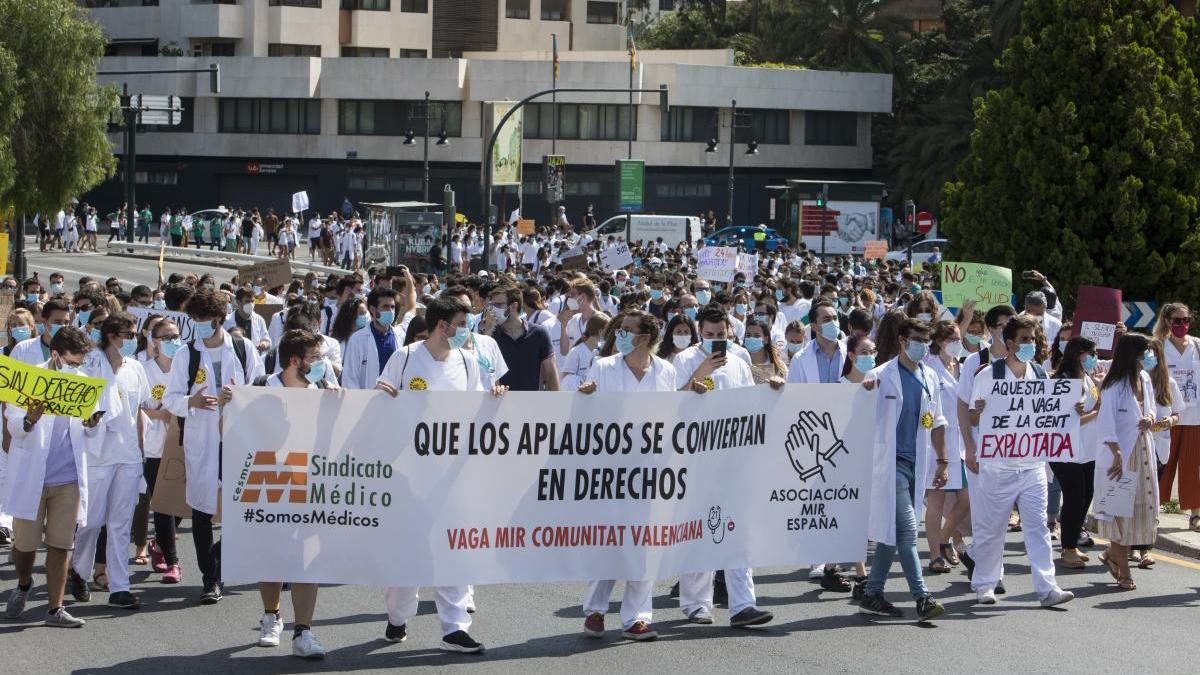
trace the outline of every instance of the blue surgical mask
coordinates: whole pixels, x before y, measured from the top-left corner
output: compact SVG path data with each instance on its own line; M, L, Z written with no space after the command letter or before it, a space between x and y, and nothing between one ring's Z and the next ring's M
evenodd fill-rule
M454 335L448 338L449 345L451 349L458 349L463 347L466 343L470 336L470 330L465 327L457 327Z
M38 302L39 298L37 293L27 293L25 297L27 303L32 304Z
M967 334L966 339L967 343L974 346L978 346L982 341L982 336L974 334Z
M747 303L739 303L735 305L735 312L740 315L745 315L748 309Z
M93 329L89 329L88 334L93 343L98 343L101 339L102 335L100 330L96 328L91 328Z
M784 300L784 294L783 290L779 289L776 289L774 294L776 299L780 301Z
M262 287L260 286L254 285L256 286L252 286L252 292L256 297L260 295L262 292Z
M744 347L751 352L757 352L763 349L764 343L763 338L747 337L744 341Z
M1153 370L1158 364L1157 356L1151 351L1148 350L1144 352L1141 361L1142 367L1147 371Z
M910 360L919 363L929 354L929 344L914 340L910 340L906 348L906 354Z
M840 329L837 322L831 320L821 325L821 334L826 340L833 341L837 340L840 334Z
M90 320L90 318L93 310L82 310L77 312L77 321L79 326L87 325Z
M324 359L321 359L311 364L308 370L304 375L305 379L310 383L315 384L325 378L326 366Z
M699 310L695 307L688 307L683 310L685 315L694 321L696 318Z
M165 300L161 299L155 299L152 304L153 309L160 310L166 310L166 305Z
M137 343L136 339L125 339L119 349L119 353L124 357L132 357L135 353L137 349Z
M161 342L161 350L164 356L172 359L182 346L182 341L178 339L174 339L172 340L165 340Z
M640 283L641 279L641 277L637 275L633 275L631 279L632 284L636 285Z
M663 294L662 290L652 289L650 293L651 300L657 300L662 298Z
M386 326L393 326L395 319L395 312L392 310L387 310L379 312L379 323Z
M193 331L194 337L202 341L209 339L215 334L216 330L212 323L213 322L198 322L193 325Z
M10 335L13 340L18 342L26 340L31 337L31 329L25 326L15 326L10 331Z
M615 337L615 348L623 355L627 355L633 352L635 348L633 334L623 330L617 330Z
M789 355L793 355L802 349L804 345L803 343L796 343L788 342L786 346L787 351Z
M1091 354L1084 357L1082 361L1082 367L1085 373L1090 374L1094 372L1098 366L1098 355Z
M51 295L59 295L64 292L64 288L63 284L59 283L52 283L49 287L49 291Z
M1018 360L1023 363L1027 363L1033 360L1036 354L1036 345L1032 343L1027 343L1019 346L1015 355Z
M701 290L696 292L696 298L698 303L702 306L709 304L711 300L711 293L706 290Z
M855 368L862 373L867 373L874 369L876 365L876 355L858 355L855 360Z
M703 347L704 351L711 354L714 349L714 343L719 340L709 339L703 339Z
M1066 340L1058 340L1058 347L1060 352L1065 352L1067 347L1068 341Z
M369 315L365 314L358 314L355 319L355 325L356 329L362 329L367 326L368 322Z

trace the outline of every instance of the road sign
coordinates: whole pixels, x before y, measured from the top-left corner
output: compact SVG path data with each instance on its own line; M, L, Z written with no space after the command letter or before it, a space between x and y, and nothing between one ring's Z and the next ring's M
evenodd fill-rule
M644 160L617 160L617 169L619 190L618 211L623 212L634 212L641 211L644 207Z
M933 224L933 216L928 212L923 211L917 214L916 225L916 230L918 233L925 234L931 231Z
M130 102L130 108L137 111L139 115L139 123L145 125L168 125L172 126L180 124L182 120L182 107L180 97L172 95L143 95L132 95Z
M1148 328L1152 326L1155 320L1157 306L1155 302L1149 301L1125 301L1122 307L1122 322L1130 329Z

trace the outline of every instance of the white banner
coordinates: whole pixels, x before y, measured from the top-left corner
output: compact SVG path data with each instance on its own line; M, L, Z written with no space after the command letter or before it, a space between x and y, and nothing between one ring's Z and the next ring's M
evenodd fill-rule
M142 308L130 306L127 311L137 319L137 331L140 332L148 318L155 316L165 317L174 321L180 330L181 339L185 345L191 341L193 336L193 323L189 316L183 312Z
M1081 448L1080 419L1075 407L1081 400L1081 384L1079 380L1063 379L1045 379L1015 380L995 380L984 398L985 404L979 422L978 460L1003 464L1014 461L1029 461L1077 462Z
M696 251L697 263L697 273L700 278L717 282L727 283L732 281L737 270L738 256L738 249L734 247L715 247L707 246Z
M239 387L224 412L223 575L227 581L256 581L264 577L302 582L416 586L600 579L664 579L682 572L865 559L875 405L873 394L851 385L790 385L781 393L764 386L736 391L602 394L511 392L500 399L481 393L403 391L394 399L381 392Z
M306 191L300 191L292 194L292 211L295 213L299 213L309 209L309 199Z
M633 259L630 249L626 243L621 242L607 248L600 252L600 262L605 272L614 272L617 270L633 264Z
M737 270L743 273L747 284L752 284L757 275L759 268L759 259L757 253L752 254L738 252Z

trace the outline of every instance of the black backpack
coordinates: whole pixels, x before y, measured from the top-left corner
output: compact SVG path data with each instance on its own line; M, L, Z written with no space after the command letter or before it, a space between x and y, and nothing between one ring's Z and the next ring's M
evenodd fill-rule
M992 363L992 376L994 380L1001 380L1005 379L1005 359L998 359ZM1029 364L1033 369L1037 379L1047 379L1047 372L1038 364L1031 362Z

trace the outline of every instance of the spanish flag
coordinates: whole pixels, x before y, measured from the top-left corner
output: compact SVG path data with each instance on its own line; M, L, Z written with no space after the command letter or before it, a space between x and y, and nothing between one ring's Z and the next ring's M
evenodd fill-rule
M630 66L632 71L636 71L637 67L637 50L632 31L632 27L628 28L627 36L628 48L630 60Z

